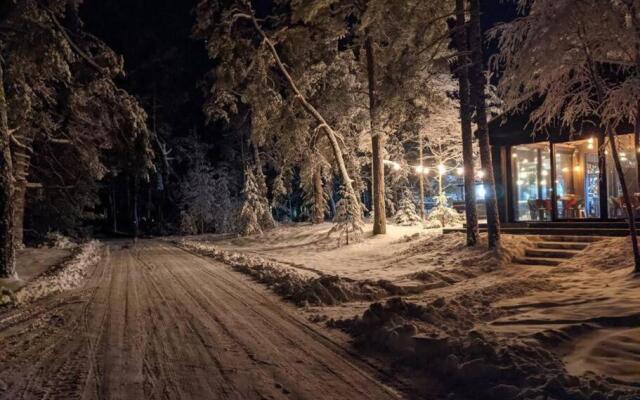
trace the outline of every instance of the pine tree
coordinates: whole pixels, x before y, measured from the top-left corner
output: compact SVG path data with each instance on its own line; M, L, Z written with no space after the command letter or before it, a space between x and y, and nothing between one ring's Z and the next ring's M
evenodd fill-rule
M341 197L336 206L336 214L333 220L335 224L330 231L330 233L339 232L338 242L339 244L343 238L348 246L350 242L359 241L363 233L363 227L364 223L362 217L360 203L348 194L347 190L342 186L339 193Z
M267 201L261 194L259 186L252 168L245 169L245 180L244 187L242 191L244 197L244 201L241 208L239 217L240 233L244 235L260 234L269 229L275 227L275 222L271 214L271 210Z
M423 222L421 217L418 215L415 204L413 200L413 192L408 188L404 190L402 198L399 205L399 208L395 215L395 222L400 225L407 226L412 226L417 225Z

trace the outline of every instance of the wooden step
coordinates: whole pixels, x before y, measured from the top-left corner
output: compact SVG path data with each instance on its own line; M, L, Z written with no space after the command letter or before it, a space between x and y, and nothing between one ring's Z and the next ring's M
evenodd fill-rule
M580 253L580 250L555 249L533 248L529 248L525 250L525 256L530 257L539 257L552 259L553 258L566 259L571 258L576 255Z
M540 228L532 227L502 227L501 232L506 234L521 235L555 236L576 236L587 237L591 236L606 237L623 237L629 235L629 230L621 228L572 228L568 227L564 228L560 227L556 227L548 228L544 227ZM460 233L464 233L466 229L457 227L459 228L443 228L443 234ZM486 228L480 228L480 232L484 233L487 231Z
M589 246L590 243L586 242L564 242L546 241L541 242L536 242L536 246L541 249L561 249L578 250L582 250Z
M513 262L516 264L530 265L537 266L557 266L561 264L563 260L555 258L533 257L529 257L525 256L526 257L514 257Z
M582 235L578 236L574 235L551 235L549 236L543 236L544 241L555 242L591 243L597 242L603 240L603 237L599 236L594 236Z

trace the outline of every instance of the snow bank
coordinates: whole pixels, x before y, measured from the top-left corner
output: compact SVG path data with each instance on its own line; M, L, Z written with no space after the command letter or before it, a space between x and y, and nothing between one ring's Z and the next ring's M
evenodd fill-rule
M70 260L36 278L11 296L11 303L18 305L31 302L43 297L80 286L86 276L88 267L95 264L99 261L101 254L101 244L97 241L92 241L76 247L76 252Z
M265 284L277 294L299 306L335 305L352 301L372 301L395 295L409 294L414 288L403 288L384 280L356 280L333 275L319 274L303 275L298 271L283 264L253 255L221 250L209 244L185 239L173 243L184 249L210 257L229 265L236 270L251 276L258 281Z
M640 389L617 387L605 379L597 376L577 377L568 374L561 359L535 341L502 337L473 327L474 315L462 312L464 308L440 298L426 305L415 304L399 298L393 298L384 303L373 303L361 317L345 320L329 321L327 325L341 329L353 336L357 345L370 351L385 352L396 357L405 365L410 365L436 379L442 385L439 389L442 393L434 393L432 386L430 395L436 397L486 399L573 399L578 400L615 399L628 400L640 398Z

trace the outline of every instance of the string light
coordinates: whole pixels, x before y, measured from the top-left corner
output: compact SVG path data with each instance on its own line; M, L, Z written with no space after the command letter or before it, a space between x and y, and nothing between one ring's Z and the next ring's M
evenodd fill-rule
M437 167L438 171L440 175L444 175L446 172L446 168L443 164L439 164Z
M485 176L485 172L483 170L479 170L477 173L478 178L483 179Z
M460 167L458 169L457 167L457 171L456 169L458 175L461 176L464 174L464 168Z

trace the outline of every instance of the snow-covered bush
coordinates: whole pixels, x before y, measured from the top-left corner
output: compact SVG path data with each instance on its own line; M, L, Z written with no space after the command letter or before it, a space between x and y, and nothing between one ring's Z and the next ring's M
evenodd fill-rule
M427 217L427 221L426 228L442 228L448 226L460 224L463 222L463 216L456 210L448 206L448 202L446 197L443 192L437 199L437 204L435 208L433 208Z
M340 243L344 237L347 245L352 241L359 241L363 233L363 227L364 223L362 217L362 210L359 201L348 193L348 192L343 185L340 189L340 194L341 198L338 202L336 208L336 214L333 220L335 224L330 231L330 233L338 232L339 234L338 242Z
M65 236L58 232L49 232L46 237L47 244L51 247L59 249L72 249L78 245L72 241L69 237Z
M417 225L423 222L416 210L416 207L413 201L411 192L408 188L403 192L403 196L399 204L399 208L396 213L394 217L396 223L400 225L407 226L412 226Z

